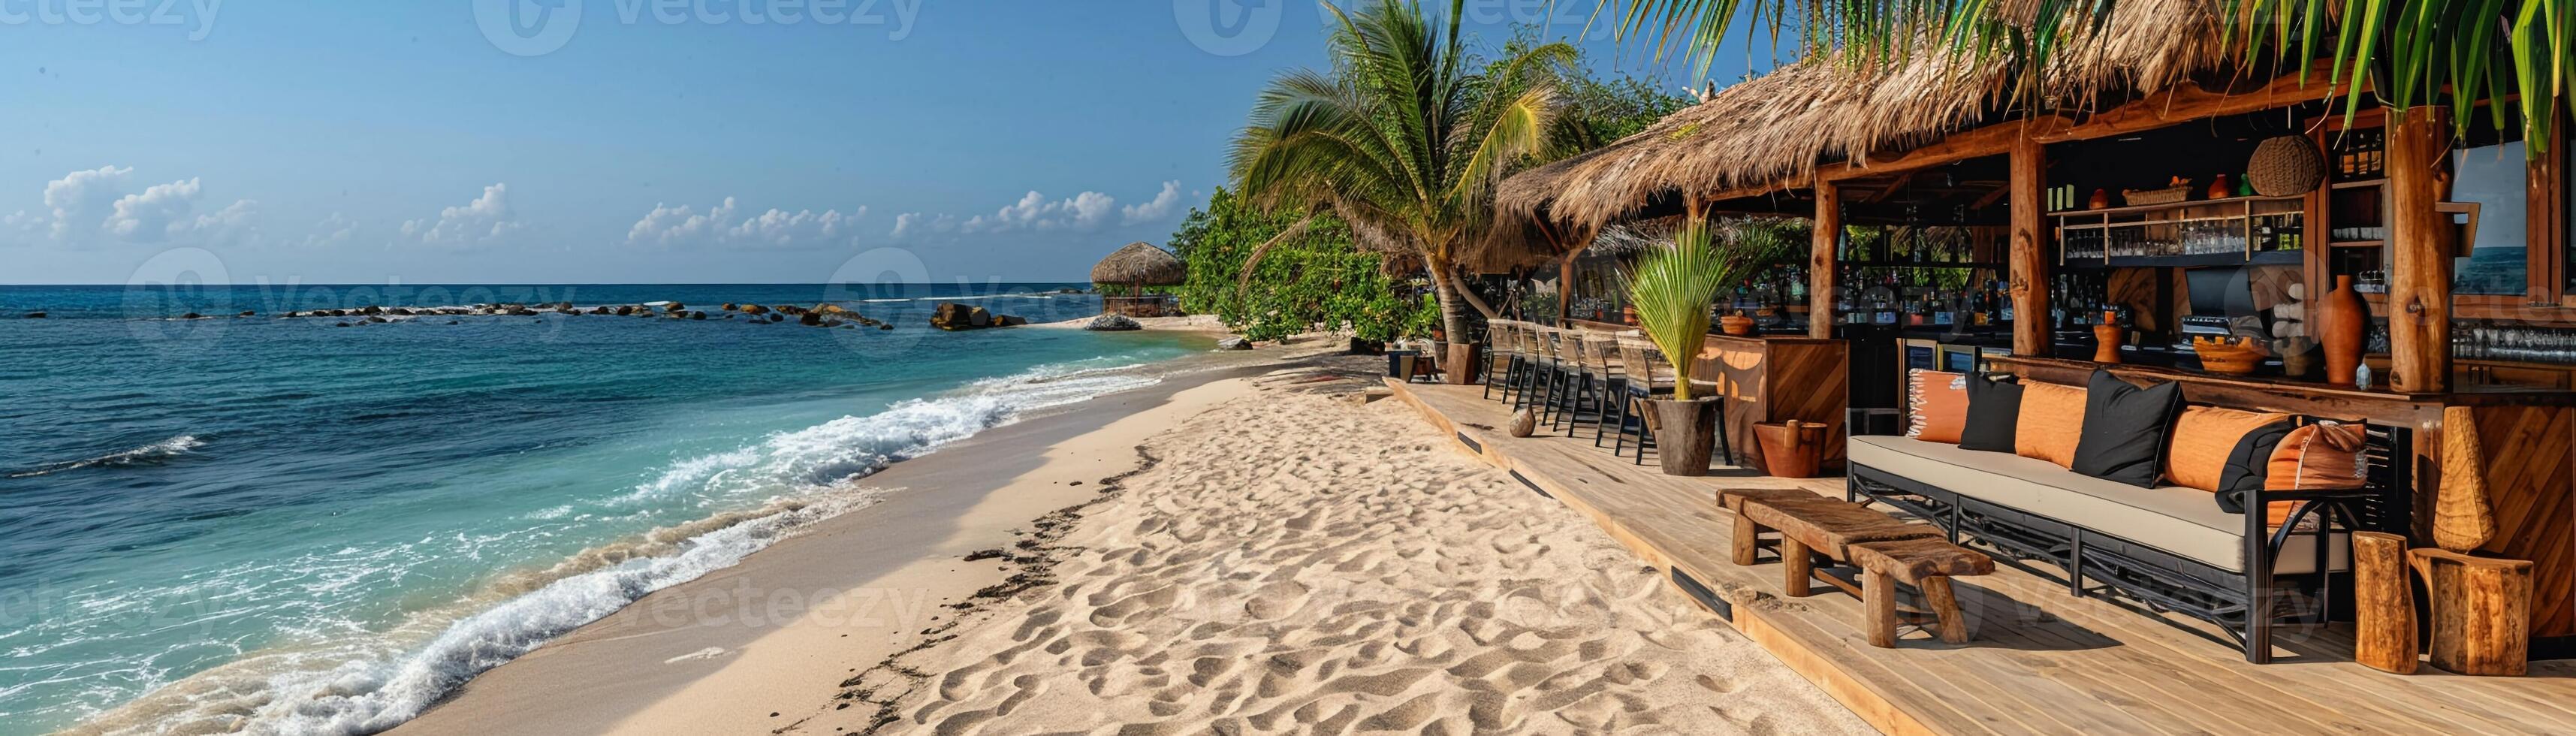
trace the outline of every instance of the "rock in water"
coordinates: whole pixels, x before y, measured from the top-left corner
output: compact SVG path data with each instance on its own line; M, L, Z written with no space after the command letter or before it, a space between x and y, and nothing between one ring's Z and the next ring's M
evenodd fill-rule
M936 306L930 321L932 326L941 330L954 331L966 330L984 326L975 322L975 317L984 310L972 306L958 303L944 302ZM989 315L985 314L984 318L989 324Z
M1218 348L1224 350L1249 350L1253 349L1252 341L1247 338L1238 336L1221 340L1218 344Z
M806 312L800 316L799 323L804 326L821 326L823 323L822 315L811 312Z
M993 317L987 310L981 307L975 307L970 310L968 317L968 325L978 328L990 327L994 325Z
M244 310L237 315L240 317L255 317L257 313L253 310Z
M1510 436L1522 438L1530 437L1534 434L1537 423L1537 416L1535 410L1530 408L1524 408L1514 413L1508 429Z
M199 313L189 312L180 316L179 319L190 320L202 319L205 317Z
M755 315L761 315L766 314L770 311L767 307L757 304L747 304L740 309L744 314Z
M1084 329L1094 331L1131 331L1140 330L1144 327L1134 320L1123 315L1110 314L1098 317L1086 325Z
M49 317L48 313L40 311L35 312L30 312L25 315L25 318L30 319L45 319Z

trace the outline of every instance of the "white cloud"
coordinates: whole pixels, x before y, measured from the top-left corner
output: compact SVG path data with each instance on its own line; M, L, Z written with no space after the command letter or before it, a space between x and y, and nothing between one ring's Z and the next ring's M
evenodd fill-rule
M106 166L96 169L72 172L47 184L42 194L44 209L39 212L20 211L0 220L0 225L32 238L39 233L57 243L83 245L110 242L150 243L176 241L198 244L230 244L256 236L256 202L242 199L216 211L200 215L194 211L205 190L199 177L145 187L139 192L129 193L133 168Z
M679 245L791 248L855 243L856 223L868 213L865 206L846 214L836 209L821 211L802 210L792 213L773 208L756 216L743 218L736 198L728 197L720 204L701 213L688 205L674 206L659 204L631 227L627 240L630 245L674 246Z
M322 248L344 246L354 241L356 237L357 224L341 213L336 212L316 223L311 234L306 235L303 245L309 248Z
M400 229L402 235L430 245L469 246L492 242L522 226L508 199L506 183L497 183L486 187L480 197L464 205L444 208L436 220L420 219L405 221Z
M104 228L110 233L127 240L148 241L160 240L173 229L188 222L185 217L203 189L198 178L150 186L138 194L127 195L114 202L113 212L105 221Z
M944 214L933 216L917 212L899 214L896 218L896 224L889 234L889 238L895 240L903 240L909 237L933 234L948 234L956 231L958 224L953 216Z
M1164 182L1160 193L1149 203L1124 207L1122 225L1134 225L1163 221L1174 213L1181 201L1181 193L1178 180Z
M1001 208L991 215L980 215L966 221L961 228L966 232L977 233L1022 230L1054 231L1061 230L1086 232L1099 230L1116 210L1116 200L1109 195L1087 190L1069 199L1051 202L1040 192L1030 191L1015 203Z

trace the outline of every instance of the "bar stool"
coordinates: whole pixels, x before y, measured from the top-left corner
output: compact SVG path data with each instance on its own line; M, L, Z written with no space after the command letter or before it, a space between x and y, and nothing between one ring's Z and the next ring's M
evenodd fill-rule
M1577 331L1568 333L1565 351L1572 357L1568 391L1565 401L1566 411L1560 415L1558 428L1573 437L1572 431L1587 423L1595 427L1596 443L1609 412L1607 396L1611 386L1612 372L1602 343L1606 336L1596 331Z
M1522 323L1512 320L1495 320L1489 323L1484 351L1485 369L1483 376L1485 387L1482 394L1490 400L1498 388L1508 397L1510 379L1519 368L1520 359L1514 334Z

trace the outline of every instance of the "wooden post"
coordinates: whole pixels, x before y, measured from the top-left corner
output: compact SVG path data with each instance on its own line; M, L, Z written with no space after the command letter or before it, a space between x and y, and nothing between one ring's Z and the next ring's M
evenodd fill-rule
M2432 548L2410 550L2410 562L2425 582L2432 625L2429 660L2438 669L2466 675L2519 676L2527 672L2531 596L2533 591L2530 561L2474 557Z
M1867 638L1872 647L1893 648L1896 644L1896 629L1895 580L1887 573L1873 570L1866 572L1862 590L1865 610Z
M1812 224L1811 253L1809 275L1809 336L1818 339L1832 339L1838 286L1836 259L1842 225L1838 184L1820 179L1815 183L1816 211Z
M1813 553L1806 545L1790 535L1783 533L1779 548L1784 566L1784 592L1789 597L1811 597L1814 571L1813 562Z
M1760 530L1758 526L1739 511L1734 514L1735 518L1732 545L1733 563L1739 566L1750 566L1756 564L1758 560L1759 538Z
M2397 674L2413 674L2418 666L2420 653L2406 552L2408 540L2399 535L2375 532L2356 532L2351 537L2356 605L2355 660L2362 665Z
M1567 254L1562 260L1560 266L1560 279L1558 289L1556 324L1560 326L1566 325L1570 312L1570 303L1575 280L1575 272L1574 261L1583 253L1580 248Z
M2015 355L2051 357L2054 353L2049 286L2050 266L2047 256L2044 195L2046 162L2044 147L2026 134L2014 139L2009 155L2011 239L2009 247L2010 291L2015 313L2013 337Z
M2484 546L2495 537L2497 529L2485 476L2487 465L2474 407L2452 406L2443 409L2441 471L2436 498L2432 538L2437 546L2454 552L2468 553Z
M2391 386L2402 393L2440 393L2448 390L2451 377L2450 315L2453 254L2450 217L2436 208L2446 195L2448 174L2445 162L2451 133L2445 108L2427 106L2401 111L2402 121L2389 126L2386 143L2389 235L2388 317L2391 354Z

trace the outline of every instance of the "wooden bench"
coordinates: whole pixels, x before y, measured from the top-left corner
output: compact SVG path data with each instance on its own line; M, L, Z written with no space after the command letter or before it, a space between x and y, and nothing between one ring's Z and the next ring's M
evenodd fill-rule
M1732 489L1719 492L1719 505L1736 513L1733 543L1735 563L1753 565L1764 547L1775 548L1784 568L1784 593L1793 598L1813 595L1812 584L1820 580L1864 599L1870 643L1879 647L1893 647L1899 616L1895 606L1896 583L1912 585L1922 590L1928 611L1904 616L1913 623L1931 623L1946 643L1965 643L1966 627L1949 584L1951 576L1991 574L1992 562L1988 556L1950 544L1941 530L1927 525L1909 524L1859 505L1798 490ZM1817 570L1817 557L1858 567L1864 574L1860 585ZM1777 534L1777 541L1763 539L1765 534Z

